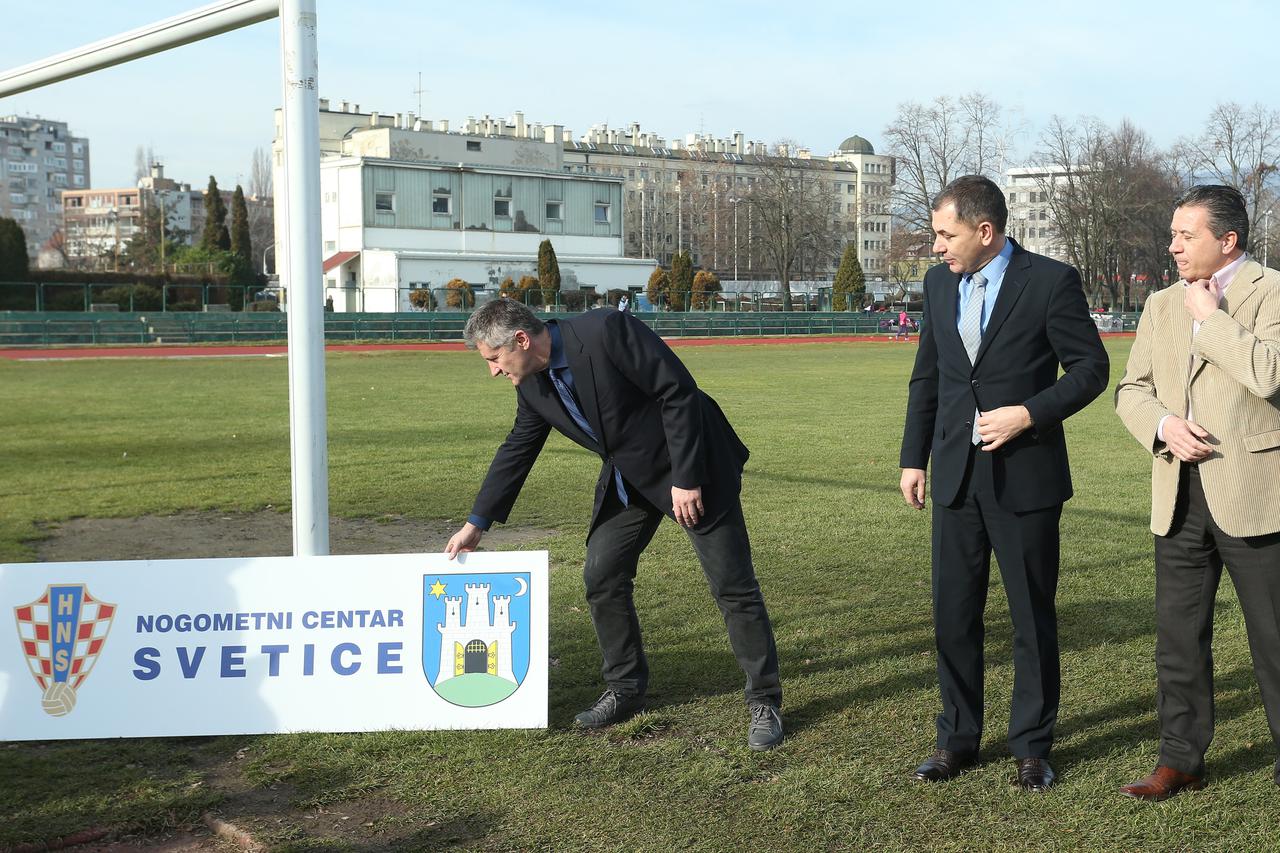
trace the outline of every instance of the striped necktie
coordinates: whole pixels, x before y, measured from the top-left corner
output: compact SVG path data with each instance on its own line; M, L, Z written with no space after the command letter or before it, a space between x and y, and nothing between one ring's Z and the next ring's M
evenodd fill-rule
M959 331L971 364L976 364L976 356L981 343L982 333L982 317L987 279L982 273L976 272L970 278L972 288L961 316ZM979 410L975 408L971 438L973 445L980 445L982 441L978 429Z

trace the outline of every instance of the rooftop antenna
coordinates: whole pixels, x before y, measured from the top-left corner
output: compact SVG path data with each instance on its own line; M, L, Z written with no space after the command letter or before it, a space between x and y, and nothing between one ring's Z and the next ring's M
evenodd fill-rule
M422 117L422 94L428 90L422 89L422 74L419 70L418 75L418 87L412 91L418 96L418 107L417 116Z

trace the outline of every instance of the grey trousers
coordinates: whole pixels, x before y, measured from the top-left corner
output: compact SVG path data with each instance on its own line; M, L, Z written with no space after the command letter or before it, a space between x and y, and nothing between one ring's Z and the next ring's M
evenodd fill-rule
M611 489L601 510L599 522L589 538L584 574L586 596L603 659L602 674L607 687L621 694L641 694L647 689L649 670L632 595L639 557L652 538L664 516L634 490L629 506L623 506ZM745 700L781 705L781 690L775 641L763 596L752 565L750 546L740 503L706 530L687 531L711 591L722 613L733 653L746 676Z

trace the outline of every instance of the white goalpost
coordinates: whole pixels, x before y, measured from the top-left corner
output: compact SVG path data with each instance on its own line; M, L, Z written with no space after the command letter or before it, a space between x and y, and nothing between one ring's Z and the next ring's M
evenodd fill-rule
M282 188L276 210L284 219L286 240L277 248L280 279L287 293L293 548L295 556L324 556L329 552L328 475L324 349L323 283L320 217L316 0L225 0L174 17L1 73L0 97L21 93L279 17L281 25L281 67L284 126Z

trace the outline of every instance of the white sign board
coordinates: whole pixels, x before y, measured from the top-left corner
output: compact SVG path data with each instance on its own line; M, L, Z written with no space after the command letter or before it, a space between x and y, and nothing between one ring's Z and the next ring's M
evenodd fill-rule
M546 552L471 553L451 562L440 554L18 564L0 565L0 740L199 735L301 731L545 727L547 722L548 588Z

